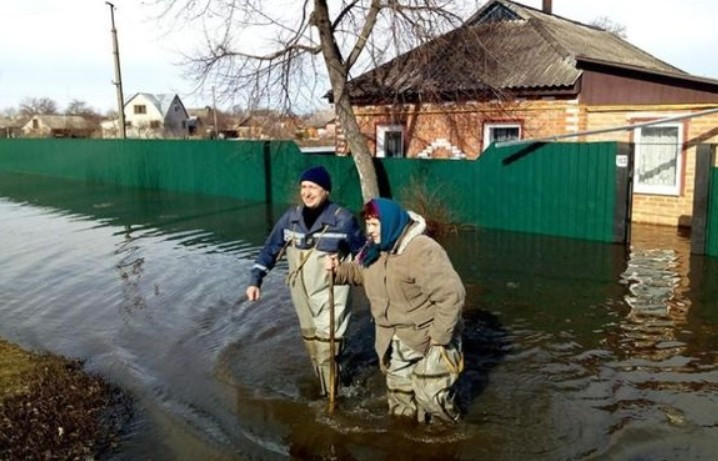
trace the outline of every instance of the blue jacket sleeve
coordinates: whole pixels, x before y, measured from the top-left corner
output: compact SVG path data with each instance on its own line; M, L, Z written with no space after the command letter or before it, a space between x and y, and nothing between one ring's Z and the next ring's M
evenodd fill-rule
M366 238L355 217L350 214L349 218L345 222L345 228L344 230L347 235L347 242L350 252L354 257L358 253L365 243Z
M255 286L260 287L264 278L271 269L275 266L279 253L284 245L284 230L288 228L289 222L289 212L286 212L275 225L272 231L266 240L264 245L256 259L250 273L250 286Z

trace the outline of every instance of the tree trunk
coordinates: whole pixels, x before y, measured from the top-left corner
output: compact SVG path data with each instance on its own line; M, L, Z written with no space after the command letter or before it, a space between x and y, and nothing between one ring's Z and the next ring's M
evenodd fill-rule
M349 96L345 91L346 84L348 79L348 73L334 37L325 0L315 0L314 23L319 32L323 57L326 65L333 93L336 113L340 124L344 131L349 148L358 173L362 195L364 202L379 196L378 180L366 139L362 134L354 113Z
M379 196L378 180L370 151L366 139L362 134L348 96L343 91L338 100L335 98L335 106L340 125L344 131L346 139L348 145L359 176L362 196L364 202Z

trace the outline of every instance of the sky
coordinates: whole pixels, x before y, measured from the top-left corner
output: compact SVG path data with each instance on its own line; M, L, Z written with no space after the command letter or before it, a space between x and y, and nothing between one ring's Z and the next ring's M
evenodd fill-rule
M81 100L102 113L117 107L111 32L110 9L104 0L2 0L0 21L0 110L18 106L26 98L48 97L56 101L61 111L73 100ZM628 41L659 58L694 75L718 79L718 2L713 0L553 0L554 14L586 23L603 16L625 27ZM136 92L178 93L188 107L199 107L212 104L211 88L198 90L181 65L183 54L194 46L191 33L186 30L170 29L166 21L157 20L157 10L148 4L151 0L114 0L116 26L118 33L124 94L126 99ZM541 8L541 0L515 0L528 6Z

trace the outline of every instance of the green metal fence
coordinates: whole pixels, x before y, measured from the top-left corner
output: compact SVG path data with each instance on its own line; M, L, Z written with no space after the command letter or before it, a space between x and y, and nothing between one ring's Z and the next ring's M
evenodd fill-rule
M484 227L609 242L626 242L630 215L629 194L630 147L615 143L553 143L496 149L492 147L476 161L402 159L384 159L375 161L382 194L410 203L414 196L430 197L432 205L444 208L458 222ZM309 165L324 164L331 173L334 185L332 195L334 200L356 209L362 204L357 172L351 158L303 155L293 142L226 141L103 140L0 140L0 170L44 175L93 182L206 194L277 203L296 202L297 176Z
M718 186L718 168L711 168L711 179L710 196L706 234L706 254L713 256L718 256Z
M624 242L627 237L629 186L627 182L629 167L617 167L617 157L623 155L629 163L631 152L621 152L628 146L615 143L554 143L550 144L508 147L502 149L490 148L476 161L454 161L387 159L383 163L388 177L392 196L422 184L429 192L435 191L460 222L476 224L483 227L594 240Z
M718 168L714 167L718 145L702 144L697 146L696 157L692 223L691 230L691 252L695 254L705 254L718 257Z

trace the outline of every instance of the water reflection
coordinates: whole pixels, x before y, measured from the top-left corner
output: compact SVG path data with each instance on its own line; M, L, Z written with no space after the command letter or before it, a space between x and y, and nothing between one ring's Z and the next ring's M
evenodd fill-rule
M625 299L631 310L622 326L624 338L621 347L634 357L641 356L651 360L660 360L680 353L683 344L675 338L678 325L685 322L685 316L688 307L686 302L677 293L680 277L677 272L678 257L674 249L643 249L634 247L630 254L626 271L622 275L622 282L627 284L629 291Z
M137 310L144 309L147 305L145 297L140 288L140 282L143 272L144 258L138 255L140 247L132 236L131 226L125 225L124 240L117 247L115 254L121 257L116 267L123 283L123 299L121 308L129 314ZM158 293L158 285L155 284L155 289Z
M295 314L283 281L284 265L268 276L262 302L250 305L242 300L247 271L270 226L265 206L227 199L120 189L112 187L0 174L0 215L3 237L0 241L0 335L24 345L85 359L88 367L130 390L138 399L138 419L114 459L344 459L351 460L442 459L543 460L572 459L710 459L718 444L718 260L690 256L687 237L663 229L635 228L632 247L512 233L467 229L450 236L444 243L468 290L464 344L467 370L458 387L466 417L458 427L421 427L385 416L384 382L373 354L373 326L364 299L358 295L344 356L337 415L329 419L323 400L316 398L315 382L297 333Z

